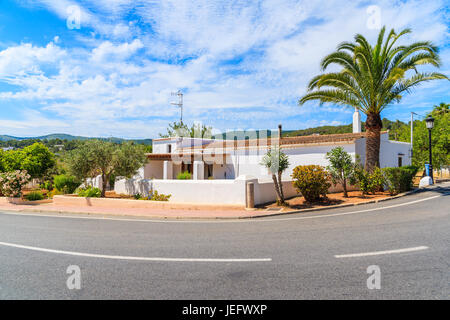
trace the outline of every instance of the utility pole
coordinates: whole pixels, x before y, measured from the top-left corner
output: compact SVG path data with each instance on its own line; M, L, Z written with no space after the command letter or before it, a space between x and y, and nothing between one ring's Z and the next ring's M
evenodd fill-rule
M171 95L174 96L178 96L178 102L171 102L171 104L179 107L180 109L180 114L181 112L180 118L180 122L182 125L183 117L183 94L180 89L176 92L172 92Z

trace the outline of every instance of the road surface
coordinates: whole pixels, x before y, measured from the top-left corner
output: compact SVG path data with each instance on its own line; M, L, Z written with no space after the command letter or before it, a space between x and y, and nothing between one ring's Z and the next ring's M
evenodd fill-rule
M435 189L380 203L322 211L258 219L236 220L183 221L177 220L166 221L111 218L72 215L65 217L48 214L23 214L0 212L0 299L446 299L450 298L450 184L446 183ZM367 279L374 274L366 272L370 265L380 269L380 289L368 289ZM68 290L67 279L77 275L68 266L78 266L80 270L80 289Z

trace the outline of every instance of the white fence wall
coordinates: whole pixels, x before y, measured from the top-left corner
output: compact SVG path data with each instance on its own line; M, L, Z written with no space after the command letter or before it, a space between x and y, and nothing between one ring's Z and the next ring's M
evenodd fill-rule
M254 183L255 204L258 205L276 201L276 196L273 181L269 180L259 180L250 176L241 176L234 180L165 180L133 179L124 179L116 181L114 191L118 194L122 194L133 195L138 193L143 196L147 196L154 190L166 195L171 194L170 202L180 203L240 205L246 206L246 184L250 182ZM294 197L298 194L291 181L283 181L283 190L286 198ZM340 185L334 186L332 185L329 190L330 193L343 191ZM348 186L349 191L356 190L355 186Z
M158 190L158 193L167 194L171 195L170 201L180 203L224 204L241 205L245 205L246 181L242 180L166 180L153 179L155 180L141 179L122 179L115 182L115 192L118 194L126 194L131 195L139 193L146 196L154 190Z

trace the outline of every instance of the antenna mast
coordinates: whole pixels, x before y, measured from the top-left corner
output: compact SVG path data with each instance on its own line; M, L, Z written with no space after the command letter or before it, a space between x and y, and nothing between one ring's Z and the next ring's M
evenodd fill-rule
M180 121L182 125L183 113L183 94L180 89L176 92L172 92L171 95L174 96L178 96L178 102L171 102L171 104L179 107L181 115L180 116Z

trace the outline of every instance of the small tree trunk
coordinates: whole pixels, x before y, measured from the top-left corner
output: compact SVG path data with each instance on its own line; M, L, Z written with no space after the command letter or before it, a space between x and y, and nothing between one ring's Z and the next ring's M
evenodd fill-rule
M273 174L272 176L273 182L274 180L274 185L277 197L277 202L281 203L281 197L279 189L277 180L276 175Z
M347 187L346 183L346 179L343 179L343 189L344 197L347 198L348 198Z
M282 172L278 172L278 183L280 194L281 200L281 204L284 204L285 203L285 199L283 190L282 179Z
M365 170L369 172L373 172L374 168L379 166L380 144L380 133L382 126L382 122L379 113L367 113L366 128L366 149Z
M109 175L107 175L103 173L102 174L102 184L101 197L103 198L105 197L107 182L109 178Z

